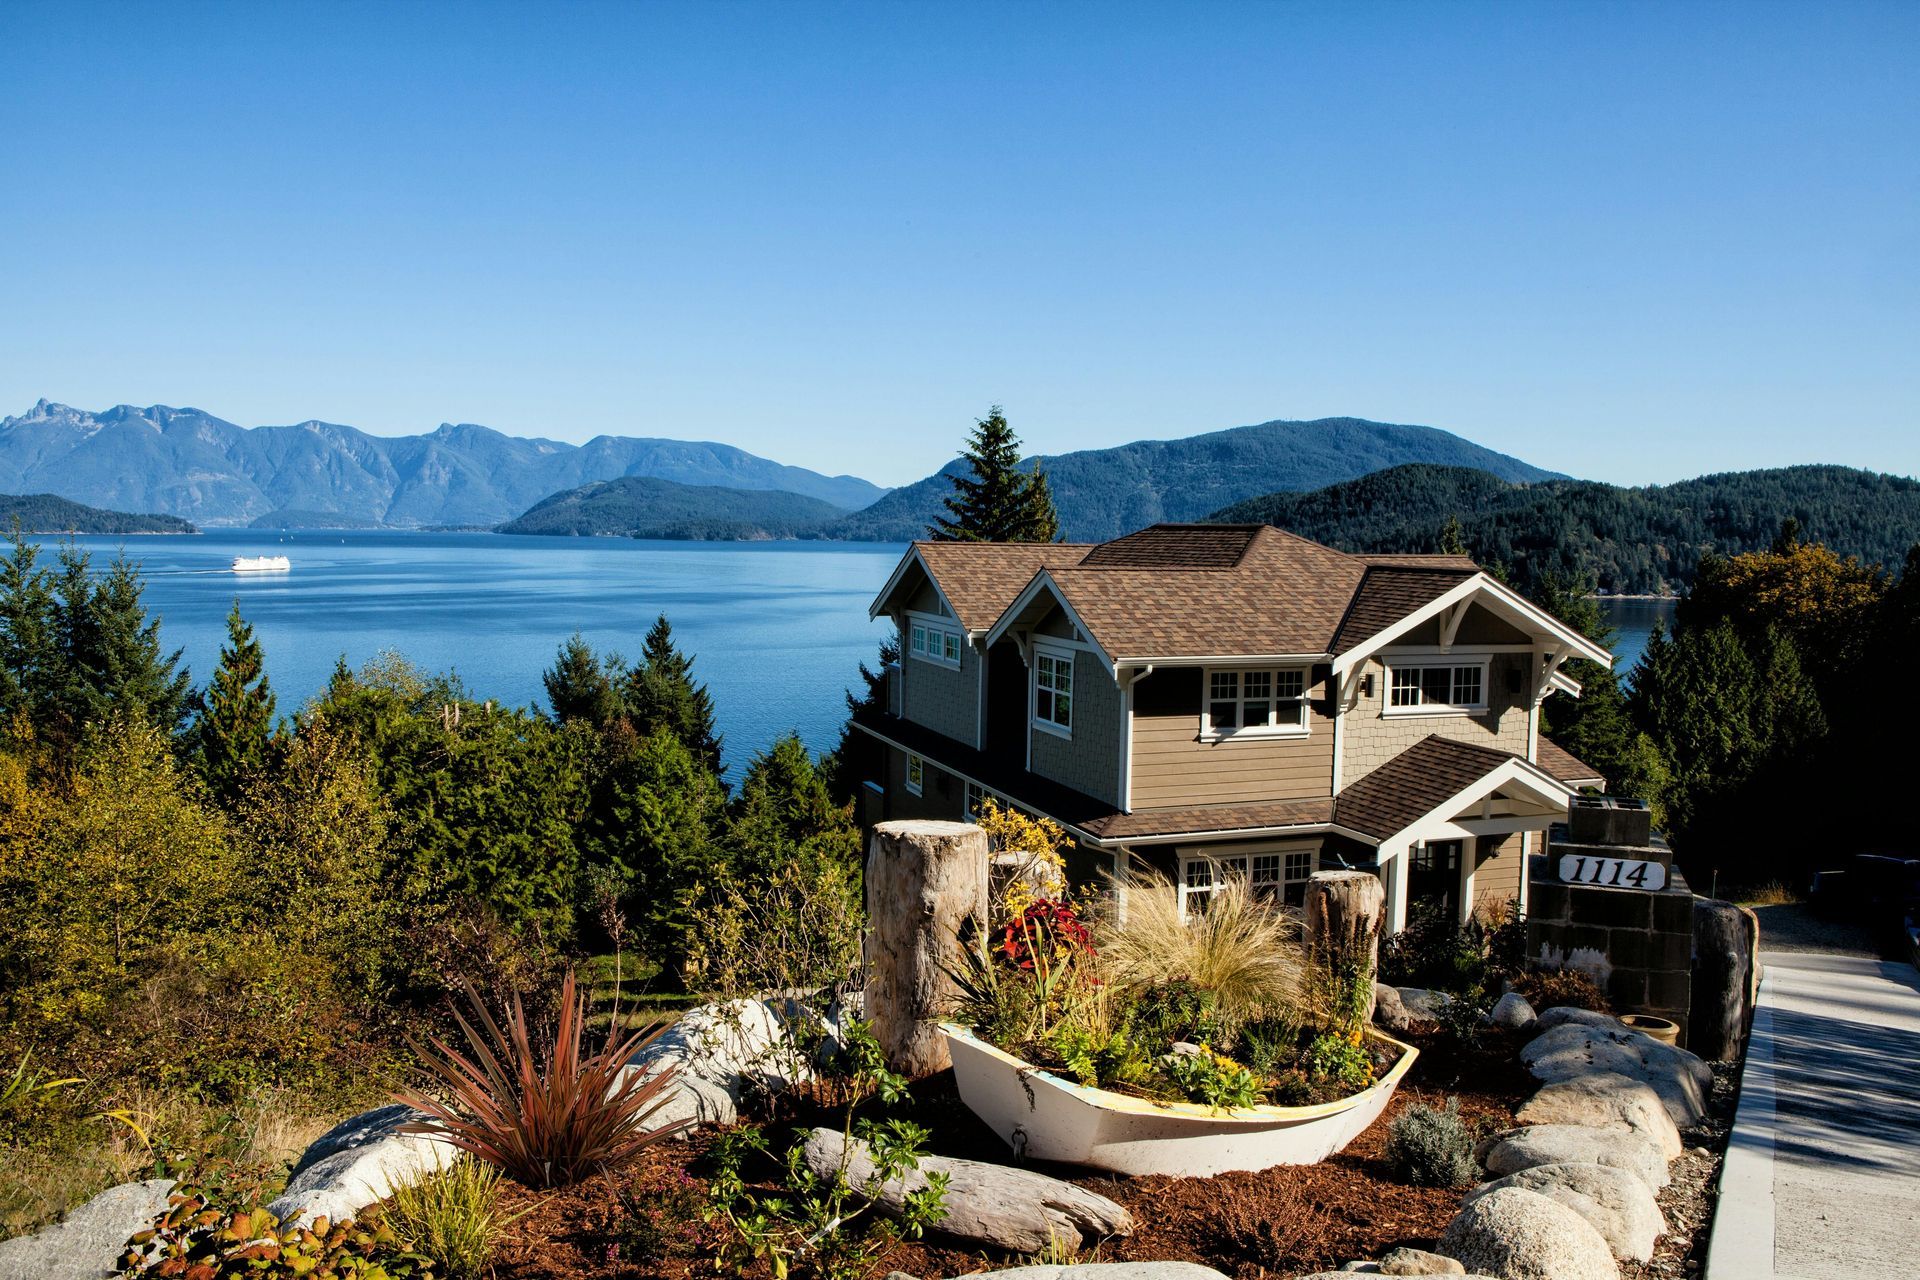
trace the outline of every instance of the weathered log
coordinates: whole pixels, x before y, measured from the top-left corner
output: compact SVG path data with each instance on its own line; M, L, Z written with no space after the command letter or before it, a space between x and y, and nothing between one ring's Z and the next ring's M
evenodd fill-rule
M1310 962L1322 966L1357 952L1364 953L1367 969L1365 974L1367 991L1365 1021L1372 1021L1375 1000L1372 976L1377 970L1378 939L1385 906L1385 887L1377 876L1363 871L1339 870L1313 873L1305 889L1305 942Z
M866 1016L892 1069L916 1077L947 1069L952 1063L937 1023L955 994L951 973L962 965L961 937L969 919L983 927L988 911L989 850L986 834L975 825L940 821L900 821L879 824L875 829L866 866L866 893L870 930L867 942Z
M1118 1203L1079 1186L1027 1170L961 1159L923 1155L917 1169L898 1179L874 1186L876 1170L866 1143L853 1138L851 1151L842 1132L816 1127L805 1143L804 1154L809 1169L818 1176L832 1177L844 1172L848 1185L889 1217L901 1214L907 1194L925 1188L929 1173L946 1174L945 1212L936 1229L943 1234L1024 1254L1059 1245L1075 1250L1106 1237L1130 1235L1136 1226L1129 1212Z
M1695 897L1693 907L1693 966L1687 1048L1708 1061L1729 1061L1738 1057L1749 1025L1758 970L1758 920L1751 912L1727 901Z

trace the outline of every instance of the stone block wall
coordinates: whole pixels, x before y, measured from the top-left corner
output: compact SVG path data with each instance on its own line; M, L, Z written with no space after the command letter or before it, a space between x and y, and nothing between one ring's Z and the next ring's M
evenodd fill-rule
M1535 855L1530 866L1528 945L1530 962L1543 969L1576 968L1596 976L1617 1013L1649 1013L1678 1023L1684 1045L1691 1007L1694 895L1677 869L1673 870L1667 887L1657 892L1569 885L1558 880L1549 855Z

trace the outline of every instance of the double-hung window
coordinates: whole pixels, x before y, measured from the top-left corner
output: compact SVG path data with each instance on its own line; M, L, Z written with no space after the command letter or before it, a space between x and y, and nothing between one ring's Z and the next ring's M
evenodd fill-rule
M1392 664L1390 668L1388 711L1392 713L1413 714L1476 713L1487 709L1487 663L1478 662L1439 664Z
M1180 889L1182 913L1205 913L1212 897L1230 876L1245 879L1256 898L1298 907L1304 903L1305 888L1314 871L1315 853L1309 849L1234 855L1193 854L1182 858Z
M905 787L908 793L917 796L923 794L925 767L922 756L910 753L906 756L905 771Z
M1072 723L1073 676L1074 660L1070 652L1042 649L1035 649L1034 670L1035 689L1033 719L1037 727L1062 735L1070 735Z
M956 668L960 665L961 637L956 629L931 620L913 617L910 624L908 649L914 658L944 666Z
M1295 735L1308 733L1306 670L1299 668L1272 669L1216 669L1207 671L1207 691L1202 729L1203 736L1218 737L1233 735Z

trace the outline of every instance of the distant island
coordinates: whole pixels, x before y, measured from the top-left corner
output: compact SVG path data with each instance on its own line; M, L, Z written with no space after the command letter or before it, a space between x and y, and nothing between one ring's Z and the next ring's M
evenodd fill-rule
M1507 565L1523 589L1545 573L1621 595L1669 595L1690 587L1703 555L1752 552L1770 546L1784 516L1796 518L1805 537L1897 572L1909 548L1920 542L1920 480L1843 467L1814 465L1715 474L1667 485L1636 487L1563 479L1521 484L1472 468L1406 465L1305 493L1274 493L1226 506L1207 517L1212 522L1270 524L1349 551L1438 551L1451 520L1466 551L1481 563Z
M174 516L130 513L93 507L51 494L42 493L29 495L0 495L0 529L11 529L17 525L21 532L36 534L116 535L153 534L192 534L200 532L192 523Z
M625 477L583 486L547 498L516 519L498 527L500 533L727 541L789 539L810 536L843 513L828 503L795 493L684 485L656 478Z

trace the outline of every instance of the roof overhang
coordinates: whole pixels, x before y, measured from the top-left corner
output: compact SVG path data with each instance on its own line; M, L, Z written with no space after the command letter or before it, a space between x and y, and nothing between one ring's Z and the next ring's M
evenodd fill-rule
M1478 604L1522 630L1548 641L1559 659L1584 658L1611 668L1614 655L1482 571L1332 659L1336 675L1344 676L1369 657L1431 620L1443 619L1443 635L1449 625L1455 625L1468 606Z
M1010 806L1038 813L1056 822L1070 835L1080 842L1097 847L1106 847L1099 839L1075 824L1063 820L1038 808L1028 800L1021 799L974 776L965 769L956 767L943 758L935 762L941 771L959 777L964 782ZM920 750L858 720L851 720L851 727L886 745L909 754L920 755Z
M1459 811L1511 788L1545 806L1556 807L1562 811L1575 793L1575 788L1551 776L1537 766L1516 757L1499 764L1454 795L1428 809L1426 813L1400 830L1374 842L1381 848L1407 846L1452 829L1458 819Z
M1074 608L1057 582L1046 569L1042 568L1008 607L985 636L986 647L990 648L1015 630L1022 615L1045 593L1060 608L1111 676L1117 674L1117 664Z
M948 614L960 622L959 614L917 546L910 546L869 608L869 619L876 619L888 612L887 603L903 582L909 570L917 565L932 586ZM969 632L970 638L977 638L977 633Z

